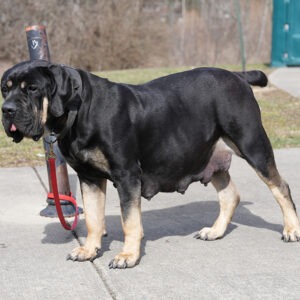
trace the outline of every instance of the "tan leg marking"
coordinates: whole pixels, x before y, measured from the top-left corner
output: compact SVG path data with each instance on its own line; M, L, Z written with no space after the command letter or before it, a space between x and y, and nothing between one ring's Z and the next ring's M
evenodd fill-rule
M101 247L101 241L102 235L106 233L105 222L105 207L106 185L106 179L102 179L99 187L95 185L89 185L84 182L81 183L81 187L83 199L85 219L88 233L85 244L84 246L75 248L68 257L72 260L76 260L81 261L94 259L97 255L98 251Z
M234 212L240 200L240 197L234 184L230 177L229 172L220 172L213 175L212 183L218 193L220 208L219 216L214 223L212 227L206 227L199 231L195 236L195 238L205 240L214 240L219 238L223 236L232 218Z
M295 206L291 197L289 187L287 183L282 179L277 170L276 167L271 167L269 173L271 174L270 178L265 178L261 173L257 171L257 173L262 180L267 184L271 191L274 197L278 203L281 209L283 214L284 224L283 236L283 240L287 242L290 241L294 242L300 240L300 224L299 219L296 212Z
M143 237L143 232L141 216L141 207L140 203L142 202L138 198L132 205L129 209L128 214L125 220L121 217L123 230L125 237L124 245L121 253L120 253L110 262L109 267L112 268L126 268L135 266L137 264L140 257L140 248L141 240Z

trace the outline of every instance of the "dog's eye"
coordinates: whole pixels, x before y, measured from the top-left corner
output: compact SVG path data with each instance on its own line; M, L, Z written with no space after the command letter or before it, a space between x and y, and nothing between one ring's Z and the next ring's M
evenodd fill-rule
M27 89L29 92L33 92L37 91L37 86L33 85L28 85Z

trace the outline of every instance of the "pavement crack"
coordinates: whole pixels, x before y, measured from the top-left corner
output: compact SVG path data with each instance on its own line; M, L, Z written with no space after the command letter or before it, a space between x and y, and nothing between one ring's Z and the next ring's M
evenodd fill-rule
M117 294L118 294L108 275L106 273L104 269L104 267L99 266L91 262L92 265L95 270L99 276L113 300L117 300L118 299Z
M119 297L117 296L118 294L111 280L103 267L96 265L94 262L90 262L93 268L96 272L98 274L99 278L103 283L108 293L111 297L113 300L117 300ZM35 167L31 167L40 182L46 193L48 193L48 189L39 173ZM71 230L74 237L77 241L80 246L83 246L78 235L77 234L75 230Z
M34 167L31 167L36 175L42 186L46 192L47 193L48 193L48 189L41 177L36 168L37 167L32 166Z
M118 294L118 293L115 288L104 268L104 267L96 265L93 261L90 261L91 265L98 275L100 280L102 281L108 293L111 297L114 300L115 300L119 299ZM75 230L72 230L72 233L74 237L77 241L80 246L84 246L83 245L80 240L80 239Z

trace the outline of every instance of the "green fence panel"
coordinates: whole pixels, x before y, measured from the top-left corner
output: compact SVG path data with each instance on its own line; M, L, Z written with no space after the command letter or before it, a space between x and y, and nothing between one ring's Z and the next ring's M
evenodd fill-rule
M272 39L272 43L271 66L279 66L300 65L300 0L273 0L273 22Z

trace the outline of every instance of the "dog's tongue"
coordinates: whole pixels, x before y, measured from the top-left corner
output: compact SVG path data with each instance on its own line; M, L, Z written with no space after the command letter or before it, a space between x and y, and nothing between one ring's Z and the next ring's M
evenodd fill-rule
M13 124L12 123L10 130L12 132L18 131L17 130L17 129L15 125Z

